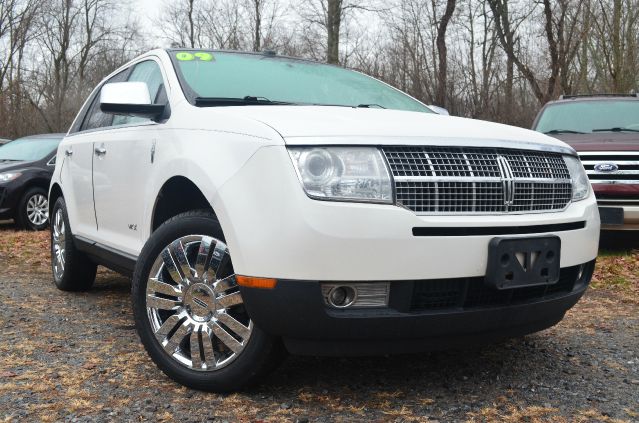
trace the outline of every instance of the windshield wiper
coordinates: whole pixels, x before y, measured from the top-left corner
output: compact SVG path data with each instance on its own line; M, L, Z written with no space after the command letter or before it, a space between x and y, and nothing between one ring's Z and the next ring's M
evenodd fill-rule
M19 162L24 160L14 159L0 159L0 162Z
M290 105L296 103L280 101L273 101L264 97L246 96L242 98L226 97L196 97L195 100L196 105L203 106L225 106L248 105Z
M376 108L385 109L385 107L378 104L360 104L356 107L359 108Z
M584 134L584 132L577 131L573 130L565 129L554 129L543 133L546 134L560 134L564 133L571 134Z
M618 127L613 127L613 128L593 129L592 132L639 132L639 130L637 129L626 128Z

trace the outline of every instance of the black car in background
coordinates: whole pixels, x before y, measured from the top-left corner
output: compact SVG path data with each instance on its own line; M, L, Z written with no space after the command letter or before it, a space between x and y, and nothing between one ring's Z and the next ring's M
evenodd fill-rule
M0 220L13 219L20 228L32 230L44 230L48 224L48 190L55 164L55 159L58 145L65 134L43 134L17 139L0 147Z

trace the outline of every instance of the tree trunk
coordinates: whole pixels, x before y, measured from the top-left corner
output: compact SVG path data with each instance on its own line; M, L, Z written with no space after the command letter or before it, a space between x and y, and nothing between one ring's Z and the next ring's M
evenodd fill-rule
M342 0L328 0L327 14L326 18L327 38L327 62L331 64L339 64L339 43L342 9Z
M436 42L438 57L438 78L437 91L435 97L435 102L437 105L445 108L447 105L446 99L447 95L447 57L446 34L447 28L456 7L456 0L447 0L446 8L445 12L440 21L437 30L437 35Z
M258 53L261 49L261 0L253 0L254 4L255 12L254 31L255 29L254 36L254 41L253 50Z
M193 15L194 13L194 0L188 0L189 3L188 7L188 11L189 33L189 40L190 46L191 48L195 48L195 28Z
M621 25L622 15L621 17L622 0L614 0L613 6L612 27L612 34L610 34L612 39L612 56L613 60L612 73L613 90L615 93L619 93L623 92L623 54L621 30Z
M506 70L505 93L505 106L504 117L506 123L511 124L514 122L514 112L513 108L514 104L514 61L510 55L507 56ZM510 26L508 21L504 28L506 43L511 46L514 45L514 34L510 27ZM506 2L504 5L504 14L508 16L508 7Z

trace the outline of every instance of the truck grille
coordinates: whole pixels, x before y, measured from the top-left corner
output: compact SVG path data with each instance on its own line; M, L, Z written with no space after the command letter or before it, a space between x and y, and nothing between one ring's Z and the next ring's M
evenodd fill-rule
M397 202L418 214L474 214L525 213L563 210L569 203L572 195L572 186L568 169L561 155L553 153L484 148L424 147L403 146L399 147L384 147L383 150L395 180Z
M639 152L581 152L579 154L587 174L593 184L607 183L622 184L639 184Z

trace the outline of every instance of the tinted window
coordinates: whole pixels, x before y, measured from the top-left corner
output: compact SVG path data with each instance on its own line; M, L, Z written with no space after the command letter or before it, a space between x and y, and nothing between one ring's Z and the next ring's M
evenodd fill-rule
M103 113L100 109L100 91L96 92L88 112L84 119L80 130L87 130L110 126L113 120L113 115ZM104 83L121 82L125 81L128 70L126 70L117 74Z
M166 103L166 97L161 70L156 62L150 60L139 63L135 66L126 81L133 82L145 82L149 90L150 99L156 104ZM118 125L136 123L150 120L148 119L139 117L119 116L115 116L113 119L113 125Z
M170 51L171 56L186 91L192 91L197 97L222 98L237 98L242 99L247 96L260 97L273 101L277 101L307 104L351 106L368 105L378 105L384 108L432 113L427 107L403 93L377 80L357 72L334 66L294 59L261 55L223 52L187 51Z
M0 147L0 161L6 160L13 161L35 161L43 159L53 153L56 149L62 138L21 138Z
M602 130L616 128L632 130L639 130L639 101L633 100L588 100L586 101L559 103L547 106L539 120L535 129L540 132L561 131L573 131L585 133L590 133L594 130Z

